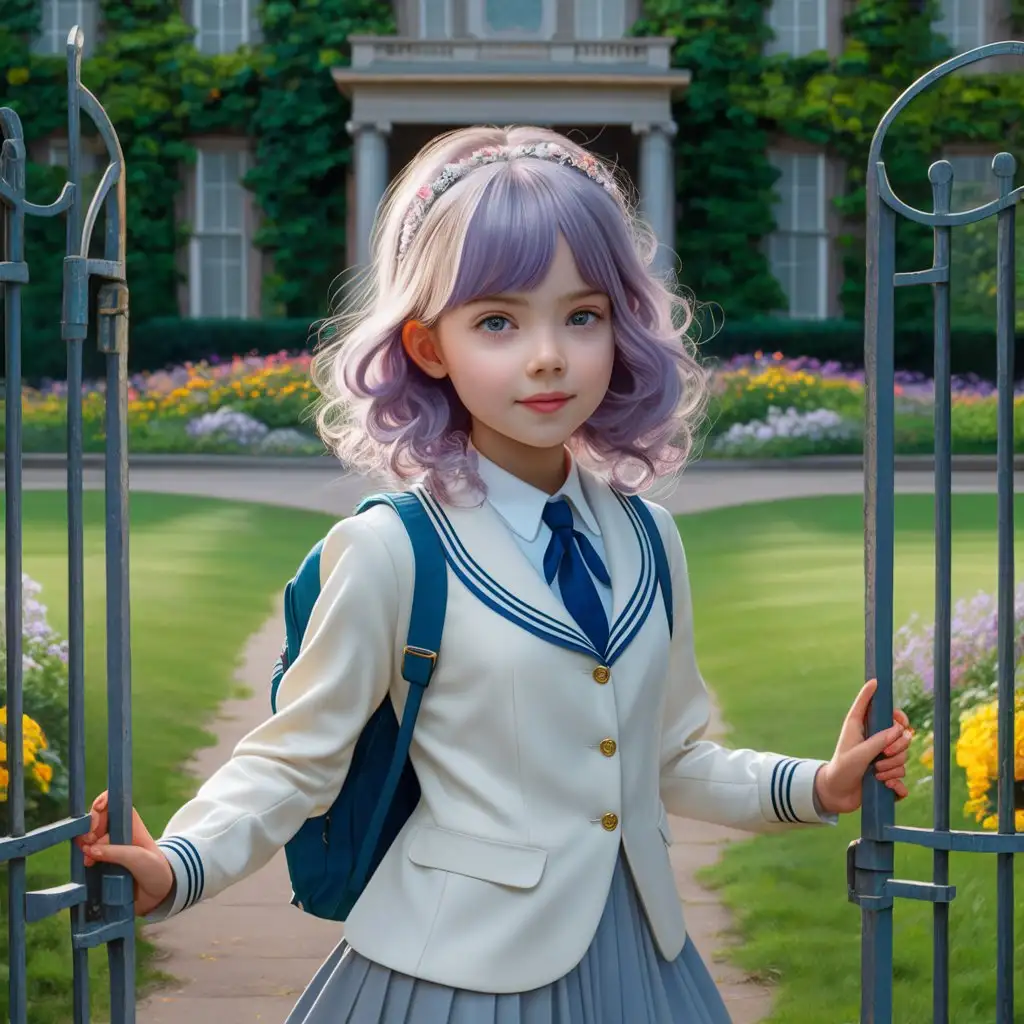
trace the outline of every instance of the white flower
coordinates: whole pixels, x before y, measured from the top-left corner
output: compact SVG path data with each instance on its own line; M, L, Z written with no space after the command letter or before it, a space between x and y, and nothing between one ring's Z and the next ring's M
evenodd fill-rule
M257 443L267 436L269 429L265 424L246 414L228 407L222 407L213 412L204 414L189 421L186 427L187 435L194 438L215 437L244 446L249 446Z
M323 444L314 437L292 428L281 428L270 432L257 444L257 451L263 454L308 452L312 454L323 450Z
M844 440L856 436L858 427L831 410L822 408L807 412L801 412L792 407L784 411L776 407L770 407L765 420L733 425L712 444L712 451L756 450L777 439L807 439L815 441Z

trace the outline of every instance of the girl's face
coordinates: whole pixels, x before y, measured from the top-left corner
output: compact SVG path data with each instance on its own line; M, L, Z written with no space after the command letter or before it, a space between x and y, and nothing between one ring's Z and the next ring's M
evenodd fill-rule
M448 376L472 419L472 442L482 454L515 475L553 493L564 480L564 443L595 411L606 396L611 377L615 350L609 298L583 282L567 243L561 235L545 280L531 292L485 297L445 312L432 331L410 322L403 336L407 352L423 370L435 378Z

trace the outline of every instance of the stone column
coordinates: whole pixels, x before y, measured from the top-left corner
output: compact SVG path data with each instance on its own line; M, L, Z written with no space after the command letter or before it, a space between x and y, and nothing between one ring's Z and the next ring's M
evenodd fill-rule
M674 122L660 123L639 123L632 126L633 133L639 137L639 178L640 210L654 231L660 246L655 262L658 269L664 271L675 265L675 157L672 140L678 128Z
M346 127L354 142L353 172L355 176L355 256L357 265L364 267L369 264L371 234L378 206L389 183L387 139L391 131L391 125L385 122L373 123L362 123L349 121Z

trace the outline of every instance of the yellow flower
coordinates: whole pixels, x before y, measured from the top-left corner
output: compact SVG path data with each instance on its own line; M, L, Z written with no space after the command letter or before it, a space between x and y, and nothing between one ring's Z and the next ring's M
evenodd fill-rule
M53 773L50 765L43 762L38 762L33 765L32 772L37 781L42 792L45 793L49 792L51 782Z
M52 776L51 766L36 759L39 751L46 749L48 745L44 734L38 723L27 715L23 715L22 724L22 760L25 767L31 768L31 774L43 792L48 792ZM7 767L0 767L0 802L6 801L9 776ZM9 753L8 744L5 739L0 741L0 764L7 765ZM0 726L7 727L7 709L4 705L0 710Z
M928 745L921 754L919 758L920 763L930 772L934 771L934 747L932 734L929 734L926 741Z
M956 763L965 770L969 796L964 808L965 813L972 815L987 829L998 828L998 816L990 813L992 808L998 783L998 706L996 700L972 708L961 716L961 728L956 747ZM1014 733L1015 737L1015 780L1024 779L1024 694L1018 694L1015 701ZM1024 819L1024 811L1016 811L1018 821Z

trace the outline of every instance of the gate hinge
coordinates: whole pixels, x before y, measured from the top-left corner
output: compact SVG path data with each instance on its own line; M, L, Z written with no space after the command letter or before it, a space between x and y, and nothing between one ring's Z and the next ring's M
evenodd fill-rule
M88 334L89 286L89 262L86 256L72 255L65 257L63 266L62 337L63 341L84 340Z
M956 887L952 885L942 885L928 882L901 880L888 877L874 879L874 892L865 892L858 888L858 869L862 877L881 874L856 864L856 852L862 840L858 839L850 843L847 850L847 880L848 900L866 909L879 910L887 909L892 906L894 898L904 898L939 903L951 903L956 896Z
M97 338L99 351L105 353L126 352L128 343L128 288L123 282L106 282L100 287L98 295L98 310L99 316Z

